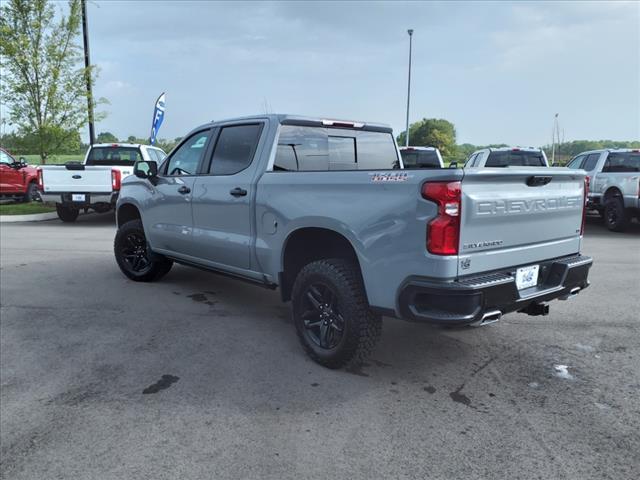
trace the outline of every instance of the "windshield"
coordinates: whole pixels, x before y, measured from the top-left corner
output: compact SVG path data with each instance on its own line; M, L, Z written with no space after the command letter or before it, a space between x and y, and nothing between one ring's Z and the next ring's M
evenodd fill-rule
M540 151L531 151L514 150L510 151L498 151L490 152L489 156L485 164L486 167L498 167L521 166L546 166L543 155Z
M441 168L440 160L436 152L432 150L401 150L401 155L403 160L404 168L407 169L436 168Z
M137 161L142 160L139 148L133 147L110 146L108 147L93 147L90 151L85 165L93 165L97 166L101 165L110 166L132 166Z
M614 152L610 153L603 169L604 172L640 172L640 152Z

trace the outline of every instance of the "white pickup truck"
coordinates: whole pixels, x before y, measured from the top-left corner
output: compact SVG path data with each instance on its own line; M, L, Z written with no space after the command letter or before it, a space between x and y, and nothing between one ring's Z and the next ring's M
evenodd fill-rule
M156 147L138 144L115 143L111 144L95 144L90 147L82 163L71 162L64 165L41 166L38 170L38 187L41 199L45 202L55 203L58 216L63 222L72 222L76 220L80 210L88 211L92 209L99 213L104 213L114 208L122 180L133 173L133 166L136 161L155 161L160 165L166 156L164 151Z

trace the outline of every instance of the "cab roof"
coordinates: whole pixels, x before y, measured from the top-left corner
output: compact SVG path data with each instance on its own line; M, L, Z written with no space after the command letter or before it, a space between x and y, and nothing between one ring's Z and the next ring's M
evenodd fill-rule
M331 117L311 117L289 114L264 114L262 115L252 115L219 120L214 120L206 124L201 125L194 130L222 125L228 123L243 121L248 121L267 120L276 122L283 125L291 125L312 126L342 128L353 128L358 130L373 131L392 133L392 129L389 125L380 123L349 120L342 120Z

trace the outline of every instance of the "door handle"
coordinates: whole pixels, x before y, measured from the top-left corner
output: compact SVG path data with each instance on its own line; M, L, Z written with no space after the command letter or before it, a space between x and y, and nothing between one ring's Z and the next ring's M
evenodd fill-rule
M229 191L231 195L236 197L245 196L247 195L247 190L243 189L239 187L237 187Z
M191 192L191 189L188 187L184 185L178 189L178 193L183 194L187 194Z

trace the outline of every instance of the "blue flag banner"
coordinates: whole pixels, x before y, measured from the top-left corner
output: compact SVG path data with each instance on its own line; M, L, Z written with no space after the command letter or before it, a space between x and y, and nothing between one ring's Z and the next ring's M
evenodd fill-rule
M150 144L153 145L155 144L157 136L159 129L162 124L164 118L165 110L165 93L163 92L158 98L155 105L150 138Z

